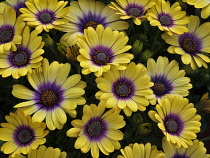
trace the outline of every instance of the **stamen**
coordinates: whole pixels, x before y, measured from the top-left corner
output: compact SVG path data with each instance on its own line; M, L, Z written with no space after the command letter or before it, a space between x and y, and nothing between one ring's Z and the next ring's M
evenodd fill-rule
M13 31L9 29L2 29L4 30L0 31L0 43L5 43L10 42L13 34Z
M160 20L161 24L167 26L168 26L172 23L171 22L170 18L166 15L162 15L159 20Z
M52 18L51 14L44 12L45 13L41 13L39 16L40 21L45 24L50 23L51 23L52 19Z
M129 96L131 92L131 88L127 83L123 82L122 83L118 83L115 88L115 91L117 95L121 97L125 97Z
M29 142L33 137L31 131L24 129L20 131L19 132L17 136L17 137L20 142L25 144Z
M102 51L98 51L94 53L93 59L95 63L95 64L100 65L106 65L110 58L108 54L108 53Z
M16 51L18 52L14 52L13 51L14 55L12 59L12 61L15 66L20 66L18 67L23 66L24 66L28 64L28 54L26 52L22 51Z
M40 98L42 104L46 107L53 107L56 103L57 105L58 100L58 96L57 95L54 91L50 90L47 90L43 92Z
M85 25L85 29L89 28L87 27L91 27L94 28L95 30L98 25L98 23L91 21L89 22Z
M131 16L139 17L142 13L142 11L138 8L133 7L134 8L130 8L128 11L128 14Z
M166 123L166 130L171 133L176 133L179 128L178 123L173 119L169 119Z
M95 138L99 137L102 133L103 135L104 128L105 128L102 123L98 120L94 120L96 121L90 122L92 123L88 125L87 130L88 133L90 137Z
M160 96L164 95L167 90L165 84L158 82L153 84L155 85L152 87L151 88L153 91L155 95Z
M196 44L192 39L188 38L187 39L183 39L181 45L182 49L187 53L188 53L192 54L196 52L196 47L197 49Z

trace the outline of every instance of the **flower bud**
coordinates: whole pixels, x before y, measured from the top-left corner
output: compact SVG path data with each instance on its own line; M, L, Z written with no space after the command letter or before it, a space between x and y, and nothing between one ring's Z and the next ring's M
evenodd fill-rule
M44 34L42 35L43 41L45 44L44 46L47 47L53 47L54 46L54 42L52 38L47 34Z
M136 55L134 54L140 54L142 51L143 46L143 42L138 39L136 40L135 41L133 45L132 46L132 50L131 48L132 54Z
M147 49L148 50L146 50L143 52L142 53L139 58L140 58L140 62L142 63L146 63L148 59L152 57L153 56L153 52L152 51Z
M133 121L138 124L143 122L143 117L139 114L137 113L133 115Z
M138 126L138 130L139 134L144 136L149 134L152 130L152 124L150 123L143 123Z
M199 105L201 112L206 113L210 113L210 100L208 94L209 96L208 92L204 94L201 98L198 104L196 105Z

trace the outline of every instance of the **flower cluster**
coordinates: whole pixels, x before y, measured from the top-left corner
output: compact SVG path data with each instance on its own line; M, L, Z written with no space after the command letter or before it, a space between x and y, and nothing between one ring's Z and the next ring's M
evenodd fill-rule
M207 141L210 137L202 138L202 133L210 130L210 100L208 96L210 89L210 76L209 71L210 55L210 0L204 0L65 0L6 0L0 3L0 114L0 157L19 158L49 158L86 157L101 158L105 157L134 158L210 158L210 147Z

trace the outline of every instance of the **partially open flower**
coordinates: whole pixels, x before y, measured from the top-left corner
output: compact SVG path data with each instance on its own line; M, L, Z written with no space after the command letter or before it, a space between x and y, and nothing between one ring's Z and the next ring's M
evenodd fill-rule
M204 94L201 98L199 103L198 104L200 107L202 112L205 113L210 113L210 104L209 93L208 92Z

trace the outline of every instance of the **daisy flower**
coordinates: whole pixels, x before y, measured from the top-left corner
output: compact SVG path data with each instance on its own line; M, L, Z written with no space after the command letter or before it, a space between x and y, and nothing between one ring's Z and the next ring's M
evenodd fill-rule
M44 42L42 42L42 37L37 35L39 34L38 33L35 29L34 31L30 33L30 30L28 26L26 26L23 31L21 44L16 45L18 50L14 51L10 50L2 54L0 54L0 73L3 77L7 77L11 75L12 75L13 78L17 79L20 77L32 72L32 68L36 68L41 66L41 62L43 58L41 55L45 52L42 48L44 46Z
M189 31L185 25L188 23L189 23L189 17L186 16L186 12L185 11L181 11L181 7L178 2L175 2L170 8L170 3L168 0L167 2L164 0L157 0L156 4L150 9L147 10L148 21L150 21L150 25L154 26L158 26L159 29L170 35L174 34L182 34Z
M147 74L147 69L141 64L137 64L137 65L133 62L127 65L127 69L123 70L118 70L114 67L112 67L109 71L105 73L100 77L96 78L97 87L101 90L95 94L96 98L106 102L106 107L109 108L118 107L116 108L122 109L127 116L131 116L132 112L136 112L137 110L144 111L146 110L146 106L150 105L148 99L150 99L154 97L153 91L150 88L154 85L151 81L150 83L150 78Z
M77 1L79 2L75 1L70 2L70 5L69 12L66 16L66 18L70 21L62 26L62 31L67 32L62 38L65 42L66 41L69 46L76 44L78 39L77 35L82 35L84 34L84 30L89 27L93 27L94 29L100 24L106 27L104 28L109 27L114 30L122 30L126 29L130 26L127 22L123 21L120 20L120 16L115 14L115 12L113 9L109 8L110 4L106 5L103 3L99 1L91 0L79 0Z
M0 4L0 9L1 11L1 7L9 6L10 7L14 9L15 9L16 13L16 16L20 16L18 15L23 14L18 10L21 8L25 8L26 7L25 2L28 0L7 0L1 3Z
M203 113L210 113L210 101L209 94L207 91L201 98L199 102L197 103L199 106L199 107Z
M116 67L118 69L122 70L126 69L125 63L129 63L131 59L133 59L133 55L129 53L123 53L131 49L131 46L126 44L128 41L128 37L122 32L116 31L112 31L109 27L104 29L103 25L98 25L96 29L96 30L91 27L85 30L84 35L85 36L80 36L78 40L78 45L80 48L79 53L80 51L80 55L76 58L80 62L80 66L83 67L82 72L85 76L86 75L92 72L98 77L102 75L103 72L107 72L110 68L111 65Z
M91 106L85 105L83 108L83 113L82 120L77 119L72 121L71 123L74 127L68 130L67 132L67 136L72 137L78 137L75 143L75 148L77 149L81 149L82 153L87 153L90 149L92 157L97 158L99 157L99 149L103 154L108 155L114 151L115 149L119 150L121 146L118 141L123 139L123 133L119 130L118 129L122 128L125 126L125 122L123 116L118 114L120 112L115 110L117 109L112 109L104 113L105 108L105 104L101 102L102 103L99 103L98 107L94 104L89 105Z
M117 3L113 2L110 3L113 4L109 7L115 10L117 15L120 15L120 18L124 20L132 18L134 23L137 25L141 25L142 21L147 19L146 12L148 9L152 7L155 3L153 0L116 0Z
M27 157L20 154L16 155L15 158L49 158L49 156L53 157L54 158L65 158L67 157L67 153L65 152L60 152L62 151L58 148L49 147L47 148L46 146L42 145L40 146L38 147L40 148L30 150L30 151L27 156Z
M14 44L20 44L22 39L21 35L20 37L21 32L25 25L21 18L20 17L16 18L16 13L14 9L7 6L5 6L3 11L1 15L0 13L0 53L3 53L8 50L16 51L17 49L16 45Z
M149 116L154 122L158 123L158 126L166 137L167 141L175 145L176 149L182 146L185 148L193 144L192 140L197 138L196 133L200 132L200 128L201 124L199 121L201 120L201 116L195 113L197 111L194 107L193 103L189 103L189 100L180 96L172 95L168 95L158 101L158 104L156 104L156 108L157 112L152 110L148 111Z
M35 0L32 0L25 2L26 8L20 8L20 12L22 12L21 16L22 16L24 21L27 21L27 25L34 27L40 34L44 29L47 33L51 29L60 29L60 25L68 22L68 21L65 17L66 14L68 13L69 9L68 7L64 7L67 5L68 1L48 0L39 1Z
M196 139L197 140L193 140L193 144L191 145L187 148L182 147L176 148L174 145L167 141L165 137L164 136L162 143L162 147L164 151L166 158L199 158L210 158L210 154L206 154L206 149L203 142Z
M187 65L190 64L191 67L194 71L197 67L202 67L203 65L206 69L209 66L206 64L210 62L210 59L203 53L210 53L210 42L208 42L210 39L210 32L209 28L210 26L210 22L203 23L200 27L199 25L200 25L199 17L191 15L190 18L190 23L186 25L190 32L186 32L180 35L174 34L170 36L166 34L162 34L162 38L164 39L166 43L170 44L171 46L167 49L169 53L173 54L177 54L181 55L181 59L183 63Z
M126 146L124 149L120 149L121 153L122 153L122 155L118 155L118 157L116 158L165 158L165 154L161 151L158 151L156 146L155 145L151 145L151 143L143 144L133 143L135 144L129 144L129 146Z
M85 103L85 99L81 96L85 93L84 88L86 87L86 83L84 81L80 81L81 77L79 74L75 74L69 77L68 77L70 70L70 64L66 63L67 64L60 64L56 61L49 64L48 60L44 58L42 62L42 67L36 68L34 71L33 69L31 74L28 74L28 80L31 85L36 91L33 91L22 85L16 84L13 87L12 93L15 97L29 101L22 102L14 106L14 108L21 108L26 114L33 115L32 117L33 121L42 122L46 117L46 121L47 127L51 130L58 129L62 129L63 125L67 120L66 112L72 117L76 116L76 110L77 105L81 105Z
M183 0L183 2L186 2L191 5L194 5L195 8L202 8L201 11L201 17L204 19L208 18L210 15L210 1L208 0L201 0L203 1L197 0Z
M154 84L154 86L150 88L152 89L154 93L154 97L150 101L151 104L155 105L157 100L160 99L166 95L169 94L179 95L184 97L189 95L189 89L193 88L191 83L190 85L190 78L186 77L185 76L185 71L183 70L179 70L179 66L177 61L173 60L170 63L167 57L165 57L159 56L156 63L154 59L151 59L153 58L148 59L147 64L148 74L151 78L151 82L155 83Z
M34 123L29 115L25 115L22 110L18 109L15 113L10 113L10 115L5 116L5 118L8 123L1 123L2 128L0 128L0 140L4 141L8 141L1 146L1 151L2 151L6 154L12 154L9 156L13 157L17 154L24 153L22 154L27 154L30 150L31 149L35 149L40 145L45 143L46 141L45 137L48 133L50 131L45 130L46 126L46 124L42 122L41 123L35 122Z

